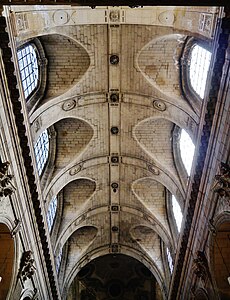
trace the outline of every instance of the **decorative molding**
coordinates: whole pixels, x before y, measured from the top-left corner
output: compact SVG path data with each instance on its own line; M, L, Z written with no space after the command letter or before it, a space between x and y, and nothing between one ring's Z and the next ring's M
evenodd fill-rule
M40 117L36 119L34 123L34 128L35 132L38 132L42 125L42 121L41 117Z
M216 181L213 187L215 193L217 193L220 197L225 199L228 205L230 205L230 166L227 164L222 162L220 168L219 174L215 176L215 179Z
M19 220L17 219L13 222L15 223L15 227L12 229L11 234L13 238L21 229L22 222Z
M36 269L34 265L34 260L32 257L32 251L28 250L30 251L27 251L23 252L21 260L19 272L18 276L20 276L23 281L26 281L27 279L31 279L33 275L34 274Z
M202 279L204 282L209 272L208 271L208 262L206 257L205 256L204 252L200 251L197 251L197 256L194 260L193 263L194 275L195 273L197 277Z

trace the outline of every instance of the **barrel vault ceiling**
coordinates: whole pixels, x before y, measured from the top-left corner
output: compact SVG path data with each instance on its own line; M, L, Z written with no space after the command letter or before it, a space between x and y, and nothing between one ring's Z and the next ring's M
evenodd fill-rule
M186 16L185 11L160 7L154 8L128 8L116 7L75 9L68 6L36 11L30 10L24 13L22 7L14 8L16 23L16 41L17 47L36 37L43 45L47 61L47 78L46 89L43 99L29 113L29 121L34 142L45 129L49 128L50 140L50 158L40 182L45 209L47 209L53 196L58 195L59 224L55 226L55 234L49 239L56 257L62 248L68 253L65 267L62 271L61 292L66 295L71 284L80 270L90 262L107 254L118 255L125 255L140 262L152 272L163 294L167 292L169 282L165 266L166 261L163 249L169 248L173 256L176 250L176 239L173 233L166 201L170 194L174 194L183 208L186 189L186 184L179 175L173 152L172 136L175 125L187 130L194 141L199 123L199 113L194 111L181 90L179 62L187 36L198 36L199 14L189 15L193 23L191 31L178 21L180 14Z

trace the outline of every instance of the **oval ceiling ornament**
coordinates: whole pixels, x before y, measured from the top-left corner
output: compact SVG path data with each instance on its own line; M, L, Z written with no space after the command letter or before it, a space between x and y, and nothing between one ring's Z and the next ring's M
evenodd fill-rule
M69 100L68 100L63 103L62 108L64 111L69 111L73 109L74 107L75 109L76 103L77 102L73 99Z
M166 110L166 106L164 102L159 100L154 100L153 103L153 107L158 110L161 111L165 111Z
M171 11L165 11L161 13L160 13L158 17L159 22L163 25L170 26L172 26L174 24L175 20L175 16L173 12Z
M72 176L76 175L76 174L82 170L83 164L78 164L80 165L77 165L70 169L69 174Z

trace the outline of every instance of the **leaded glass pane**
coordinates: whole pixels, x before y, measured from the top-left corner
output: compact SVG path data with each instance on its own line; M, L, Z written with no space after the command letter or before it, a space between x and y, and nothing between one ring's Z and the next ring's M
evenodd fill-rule
M51 231L53 225L57 210L57 197L55 197L57 196L53 197L49 205L49 206L47 214L47 220L49 231Z
M189 175L190 175L193 159L194 155L195 147L190 137L187 132L183 129L181 131L180 141L179 144L180 144L180 148L181 158L186 170L188 174Z
M38 65L37 56L33 46L32 45L28 45L23 48L24 49L19 49L17 52L19 66L22 83L23 88L26 100L27 98L28 100L29 95L35 90L38 84L39 73L38 70Z
M205 88L207 79L207 76L210 64L211 56L211 52L198 45L195 45L192 50L191 54L190 71L189 76L190 74L190 80L192 87L199 96L203 99L204 97Z
M37 141L34 147L35 154L37 166L38 172L40 176L42 172L47 161L49 152L49 142L48 131L46 130L42 132Z
M61 249L58 256L56 258L56 272L59 273L61 263L62 257L62 249Z

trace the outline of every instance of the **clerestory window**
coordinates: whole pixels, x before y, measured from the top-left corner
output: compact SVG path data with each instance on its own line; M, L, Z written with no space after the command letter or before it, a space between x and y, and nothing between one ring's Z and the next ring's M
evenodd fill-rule
M48 131L46 130L42 132L37 141L34 147L35 154L38 173L40 175L41 175L44 168L48 159L49 151L49 140Z
M174 272L173 271L173 261L169 248L168 250L168 246L166 249L166 253L169 267L170 273Z
M180 148L180 152L182 161L186 170L188 175L190 175L193 159L194 156L195 146L192 141L188 133L183 129L181 131L179 144Z
M61 264L62 256L62 249L61 249L57 257L56 258L56 272L59 273Z
M36 89L37 89L39 81L38 60L38 58L35 49L36 49L34 45L28 44L27 45L17 51L18 60L20 72L24 94L27 101L29 97Z
M49 206L47 214L47 221L49 230L50 232L53 226L57 210L57 196L54 196L51 201L49 205Z
M181 226L182 221L183 217L182 213L181 208L177 200L173 194L172 197L172 205L174 218L177 226L178 232L180 232Z
M191 86L194 90L200 97L202 99L204 98L204 94L206 85L207 77L210 64L211 56L211 52L209 51L197 44L195 44L191 51L190 58L189 78L190 80Z

